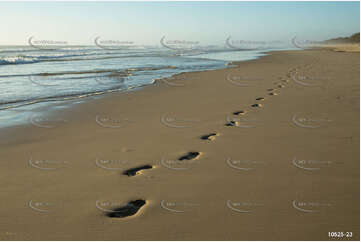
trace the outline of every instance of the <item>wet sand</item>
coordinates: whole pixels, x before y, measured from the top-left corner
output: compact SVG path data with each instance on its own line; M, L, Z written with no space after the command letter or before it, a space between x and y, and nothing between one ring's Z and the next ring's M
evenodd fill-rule
M360 178L359 137L360 53L338 52L327 50L275 51L257 60L241 62L228 69L181 74L169 79L155 81L154 85L130 93L116 93L81 104L65 112L60 111L46 119L33 119L31 124L1 131L0 239L7 240L328 240L331 232L352 232L352 240L359 240L359 204Z

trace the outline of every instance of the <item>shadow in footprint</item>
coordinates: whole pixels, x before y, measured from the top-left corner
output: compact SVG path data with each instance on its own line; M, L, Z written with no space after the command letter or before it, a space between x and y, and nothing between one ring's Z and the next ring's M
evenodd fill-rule
M251 107L253 107L257 108L262 107L262 104L256 104L258 103L251 105Z
M137 175L138 171L140 171L146 169L151 169L154 167L150 165L143 165L145 166L141 166L134 168L129 169L123 172L123 175L132 176L133 176Z
M263 101L265 99L262 97L260 97L255 99L258 101Z
M227 123L224 125L229 127L232 126L236 126L237 125L235 121L231 121Z
M246 113L246 111L241 110L239 111L233 112L233 115L242 115Z
M200 138L203 140L214 140L215 138L216 135L217 137L217 133L209 133L211 134L201 136Z
M114 218L122 218L134 215L137 213L140 208L146 204L146 201L144 200L139 199L137 200L131 201L126 205L125 206L113 209L111 212L106 213L106 216Z
M178 160L182 161L183 160L190 160L194 159L200 155L200 153L198 152L189 152L185 155L181 156Z

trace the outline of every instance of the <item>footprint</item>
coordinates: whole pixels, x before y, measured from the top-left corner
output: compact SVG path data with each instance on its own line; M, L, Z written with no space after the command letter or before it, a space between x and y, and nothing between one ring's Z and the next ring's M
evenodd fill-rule
M122 218L134 215L137 213L140 208L146 204L146 201L144 200L139 199L137 200L131 201L126 205L122 207L119 207L114 209L110 212L106 213L106 216L114 218Z
M267 89L267 91L272 91L276 89L274 89L270 88L272 89Z
M134 168L129 169L123 172L123 175L132 176L133 176L137 175L139 171L146 169L151 169L154 167L150 165L144 165L142 166L141 166Z
M216 135L217 137L217 133L209 133L211 134L201 136L201 139L204 140L214 140L215 138Z
M225 126L237 126L237 123L235 121L231 121L227 123L226 122Z
M285 85L281 84L279 84L278 87L281 88L285 87Z
M246 111L242 110L234 112L233 111L233 115L242 115L246 113Z
M257 107L258 108L264 106L261 104L256 104L258 103L251 105L251 107Z
M255 99L258 101L263 101L265 99L262 97L260 97Z
M182 161L183 160L190 160L194 159L200 155L200 153L198 152L188 152L188 154L181 156L178 160Z
M268 95L273 96L279 95L277 93L271 92L272 93L268 93Z

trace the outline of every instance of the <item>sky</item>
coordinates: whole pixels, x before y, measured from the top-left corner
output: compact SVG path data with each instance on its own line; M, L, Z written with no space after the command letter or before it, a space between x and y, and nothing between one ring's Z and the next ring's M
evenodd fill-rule
M347 36L360 31L360 2L354 2L0 2L0 45L27 45L28 39L32 36L37 40L65 41L69 44L93 44L95 38L99 36L105 40L130 41L142 45L157 45L162 37L173 40L197 41L201 44L222 44L229 35L235 40L263 41L288 40L295 36L306 40L323 40L336 37Z

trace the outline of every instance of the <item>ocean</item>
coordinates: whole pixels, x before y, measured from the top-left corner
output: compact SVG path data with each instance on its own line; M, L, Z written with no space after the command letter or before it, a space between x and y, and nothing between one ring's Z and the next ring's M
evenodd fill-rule
M253 50L231 50L224 47L218 47L212 46L199 48L195 50L179 51L155 46L142 46L125 49L104 49L97 46L72 46L56 49L43 49L30 46L0 46L0 127L22 124L26 123L32 115L55 109L66 108L69 102L76 103L82 102L85 97L97 97L112 92L122 92L153 84L155 79L171 76L178 73L225 68L229 62L255 59L266 54L271 49Z

